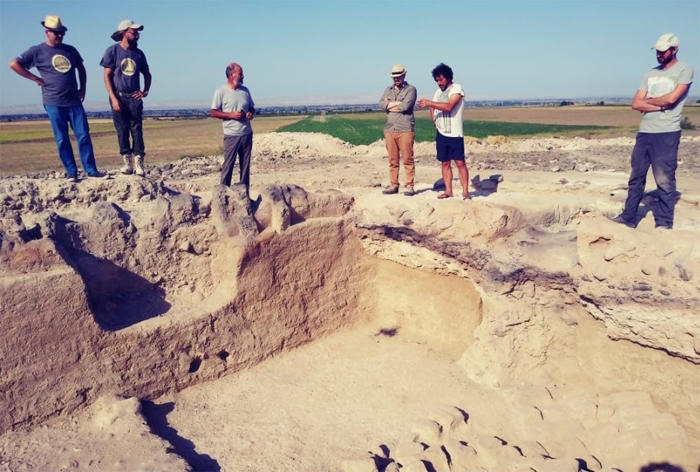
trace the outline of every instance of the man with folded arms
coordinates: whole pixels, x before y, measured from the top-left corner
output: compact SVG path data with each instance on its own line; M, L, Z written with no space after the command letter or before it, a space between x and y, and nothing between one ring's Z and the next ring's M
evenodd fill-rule
M674 207L678 198L675 173L678 165L678 150L681 134L681 113L688 95L694 72L692 67L676 59L679 43L678 37L670 32L660 36L653 47L659 65L646 73L639 88L633 97L632 108L642 113L642 118L631 157L631 171L628 183L628 194L623 212L612 220L630 227L637 227L637 211L644 194L648 169L651 166L658 190L658 207L654 215L656 228L672 229L674 221Z
M379 102L379 108L386 112L387 120L384 130L385 145L388 153L390 185L387 189L383 190L383 194L396 194L399 190L399 159L402 155L405 174L405 195L410 196L414 195L415 168L413 147L415 134L414 129L415 125L414 110L417 94L416 88L405 81L406 71L403 65L394 65L390 73L393 83L384 92Z

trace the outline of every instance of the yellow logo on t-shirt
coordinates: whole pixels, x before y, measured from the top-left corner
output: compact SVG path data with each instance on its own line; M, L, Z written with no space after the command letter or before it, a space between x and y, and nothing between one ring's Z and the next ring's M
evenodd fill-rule
M136 63L130 58L125 58L121 63L120 65L121 71L124 75L129 76L133 76L136 72Z
M51 63L55 70L61 73L65 73L71 70L71 64L68 58L59 54L55 54L57 55L52 56Z

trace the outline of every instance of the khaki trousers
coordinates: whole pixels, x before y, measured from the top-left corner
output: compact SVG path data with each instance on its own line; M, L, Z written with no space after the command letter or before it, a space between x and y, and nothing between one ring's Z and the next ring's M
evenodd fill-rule
M390 186L395 188L399 187L399 162L400 154L403 158L403 163L405 174L405 187L414 187L415 173L414 153L413 149L415 132L394 132L384 131L386 149L388 153L389 167Z

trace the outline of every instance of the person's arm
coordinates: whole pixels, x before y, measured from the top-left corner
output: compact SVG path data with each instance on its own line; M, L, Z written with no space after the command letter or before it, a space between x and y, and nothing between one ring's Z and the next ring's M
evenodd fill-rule
M415 104L416 100L417 93L415 87L408 87L407 92L400 100L389 102L388 107L389 112L403 113L407 111L412 110Z
M438 102L426 99L419 99L418 103L421 108L430 107L431 111L431 118L434 110L437 110L449 113L463 99L463 95L457 93L450 96L448 102Z
M245 114L241 111L224 112L220 110L216 109L210 109L210 116L214 118L222 119L227 120L240 120L245 118Z
M646 102L651 105L660 107L664 109L669 108L675 105L687 92L691 84L678 84L674 90L669 93L662 95L658 97L650 98L645 99Z
M149 70L143 73L144 79L144 87L143 91L139 90L135 91L131 96L135 99L142 99L146 97L149 93L152 81L152 76Z
M150 91L151 86L152 82L152 74L148 71L144 73L144 89L142 94L142 98L143 97L147 96Z
M254 119L255 115L255 109L254 104L252 101L252 97L251 100L251 105L248 112L245 114L245 118L250 121L250 120Z
M20 76L25 78L34 82L41 87L45 86L44 85L44 80L40 77L32 73L20 64L17 59L13 59L10 63L10 68Z
M78 94L80 98L81 102L85 99L87 80L87 74L83 62L79 62L75 65L78 72L78 79L79 83Z
M113 84L113 80L114 70L109 67L104 67L103 77L104 81L105 89L107 90L112 110L118 112L120 111L120 103L116 95Z
M392 89L388 88L386 88L379 101L378 105L380 109L386 112L390 111L389 110L390 101L388 97L389 91Z

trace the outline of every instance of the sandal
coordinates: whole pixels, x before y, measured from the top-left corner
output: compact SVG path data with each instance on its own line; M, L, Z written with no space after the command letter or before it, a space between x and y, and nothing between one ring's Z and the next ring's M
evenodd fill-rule
M471 200L471 196L468 193L466 194L463 193L462 196L463 200Z
M451 198L452 196L451 194L443 193L442 193L436 198L441 199Z

